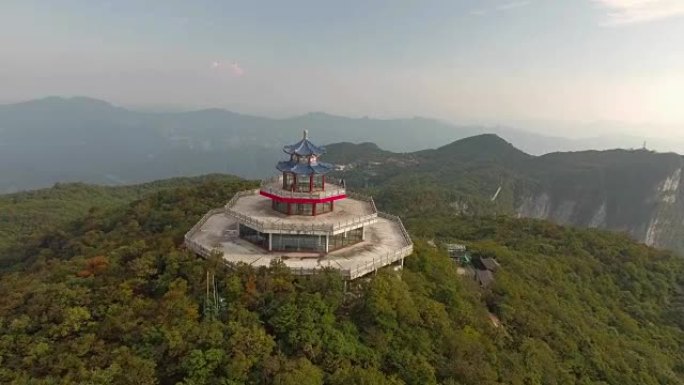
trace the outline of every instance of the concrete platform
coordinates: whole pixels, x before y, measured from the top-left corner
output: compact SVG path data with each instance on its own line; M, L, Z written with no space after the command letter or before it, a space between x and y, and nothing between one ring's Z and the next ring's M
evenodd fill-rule
M201 255L206 256L214 251L221 252L227 262L244 263L257 267L270 265L273 260L282 260L296 275L310 275L323 268L333 268L339 270L345 279L354 279L393 263L401 261L413 251L412 243L399 219L382 213L376 216L373 223L365 227L366 239L360 243L346 248L334 251L324 256L313 253L291 252L270 252L237 237L236 230L238 222L236 218L218 210L214 210L205 216L186 236L186 246ZM340 216L369 212L367 207L352 200L349 205L343 206L347 211ZM261 211L261 207L252 211L255 215L275 215L268 204L268 211ZM244 202L260 202L257 195ZM295 219L306 222L306 217Z
M372 225L377 219L377 212L372 200L367 201L348 198L336 201L332 212L315 216L297 215L287 215L273 210L271 206L272 202L269 198L259 195L257 190L239 194L226 205L226 213L241 222L261 232L278 233L298 233L304 231L314 234L323 235L331 235L341 233L357 227Z
M294 192L283 190L283 186L282 175L262 182L260 190L273 195L289 198L298 198L321 199L343 195L346 195L346 191L344 187L331 183L325 183L325 190L309 192Z

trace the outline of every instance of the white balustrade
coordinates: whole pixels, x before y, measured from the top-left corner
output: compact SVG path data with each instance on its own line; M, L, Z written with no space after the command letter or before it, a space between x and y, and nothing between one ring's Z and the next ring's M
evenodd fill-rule
M399 217L383 212L378 212L372 198L354 193L348 194L355 199L367 201L371 203L373 213L371 216L359 217L348 221L331 224L279 224L259 220L235 211L233 208L238 199L245 196L258 194L259 190L250 190L236 193L223 209L217 209L211 210L200 219L185 235L185 245L194 252L206 258L216 251L222 252L219 247L207 247L191 239L212 216L223 212L234 217L239 221L262 232L274 232L273 225L277 231L314 232L318 231L327 232L333 232L337 230L372 222L378 217L395 222L399 227L405 242L405 246L386 255L348 269L337 269L344 279L351 280L363 276L400 260L413 253L413 244L411 238ZM310 275L315 274L326 267L305 268L292 266L289 270L296 275ZM257 257L274 257L271 255L265 255L261 256L249 255L250 258Z

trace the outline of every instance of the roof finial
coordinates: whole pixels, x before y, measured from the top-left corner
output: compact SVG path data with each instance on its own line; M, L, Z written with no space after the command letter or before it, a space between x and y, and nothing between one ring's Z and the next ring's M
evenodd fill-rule
M304 129L303 134L303 139L308 139L308 130L306 129Z

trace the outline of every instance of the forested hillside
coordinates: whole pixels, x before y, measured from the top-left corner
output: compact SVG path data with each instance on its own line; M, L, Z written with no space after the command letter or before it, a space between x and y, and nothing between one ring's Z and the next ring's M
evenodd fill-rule
M181 246L183 234L208 209L222 205L236 191L255 186L249 181L211 179L173 189L158 191L113 210L91 210L69 224L14 246L23 261L0 275L0 383L25 384L81 383L86 384L487 384L673 384L684 383L684 315L682 295L684 259L633 242L622 236L596 230L567 229L546 222L499 217L429 216L413 215L405 219L417 243L415 255L408 257L403 272L388 271L354 282L346 290L334 271L298 280L280 266L259 270L198 259ZM497 257L501 265L494 286L486 291L456 273L456 265L440 250L423 241L464 241L477 255ZM215 274L220 299L217 307L206 295L207 274ZM493 315L502 322L497 328L491 320Z
M237 179L231 176L215 175L192 178L176 178L130 186L108 187L75 183L66 183L56 184L51 188L11 194L0 195L0 265L6 262L10 253L7 249L10 245L20 244L33 236L40 236L49 230L57 230L73 221L86 215L89 210L107 211L116 209L144 196L157 191L191 185L211 180L231 181Z
M349 185L363 187L376 195L378 202L390 205L392 209L404 214L418 210L424 215L448 211L473 215L494 213L551 220L558 224L599 228L628 233L635 239L650 245L684 252L684 245L681 235L684 231L684 180L682 176L684 157L673 153L659 153L643 150L619 150L554 153L541 156L527 155L496 135L481 135L454 142L436 149L403 154L384 151L370 145L337 144L329 146L327 159L346 166L337 176L346 179ZM353 158L345 154L354 154Z

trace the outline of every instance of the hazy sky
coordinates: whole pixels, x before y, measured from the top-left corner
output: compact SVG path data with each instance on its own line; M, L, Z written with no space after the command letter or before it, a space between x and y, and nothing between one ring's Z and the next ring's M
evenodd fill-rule
M650 0L372 1L307 1L111 0L1 0L0 5L0 103L51 95L86 95L125 105L204 107L221 107L241 112L282 116L317 110L353 116L400 117L420 115L458 121L510 122L531 120L643 122L684 126L684 0Z

